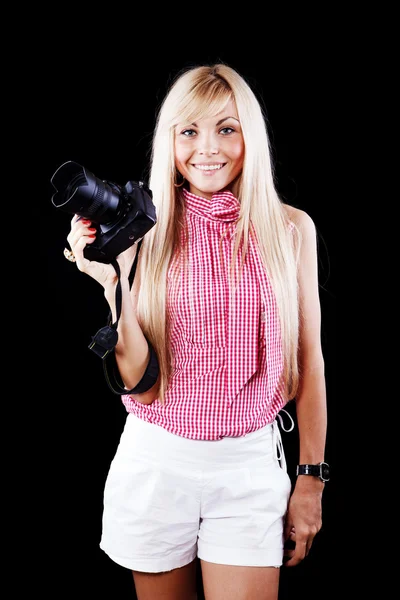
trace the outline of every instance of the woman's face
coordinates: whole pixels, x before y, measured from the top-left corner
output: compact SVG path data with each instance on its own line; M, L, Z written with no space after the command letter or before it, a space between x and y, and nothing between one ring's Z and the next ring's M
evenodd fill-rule
M203 197L210 199L214 193L225 189L232 189L232 184L242 171L244 156L244 141L234 101L231 100L222 112L214 117L199 120L195 123L179 123L175 131L175 164L177 169L190 184L190 192Z

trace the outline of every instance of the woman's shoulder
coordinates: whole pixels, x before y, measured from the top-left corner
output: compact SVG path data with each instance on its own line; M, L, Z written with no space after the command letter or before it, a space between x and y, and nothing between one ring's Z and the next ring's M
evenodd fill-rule
M301 232L314 231L315 227L313 220L309 214L305 211L288 204L283 204L283 208L285 213L288 220L289 226L298 228Z

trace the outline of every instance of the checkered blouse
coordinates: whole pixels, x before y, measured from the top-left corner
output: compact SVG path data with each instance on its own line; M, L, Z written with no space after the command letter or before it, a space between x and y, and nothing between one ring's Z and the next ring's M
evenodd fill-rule
M214 194L210 201L184 190L188 233L190 267L186 276L182 257L176 254L170 262L167 285L167 313L171 330L170 341L173 359L173 370L164 405L157 399L150 405L141 404L129 395L121 396L126 410L147 421L163 427L172 433L192 439L215 440L228 436L240 436L256 430L273 421L285 402L279 381L283 366L280 330L275 299L256 244L251 237L241 279L234 296L230 290L228 278L231 258L233 254L235 223L239 215L240 203L232 193L227 191ZM236 259L236 273L240 273L240 251ZM219 248L222 233L227 233L222 242L222 261ZM177 284L173 276L180 272Z

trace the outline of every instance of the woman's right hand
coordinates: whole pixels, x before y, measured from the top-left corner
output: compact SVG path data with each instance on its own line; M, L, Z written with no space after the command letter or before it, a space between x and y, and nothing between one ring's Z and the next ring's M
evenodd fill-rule
M78 269L90 276L103 286L106 297L112 297L118 280L117 274L112 264L88 260L84 255L84 249L86 245L94 242L96 238L96 233L97 229L93 226L90 220L75 215L71 222L71 230L67 237L68 242L75 257ZM121 282L128 279L137 251L137 244L135 243L119 254L116 258L120 268L120 274Z
M95 261L88 260L84 255L84 249L86 245L94 242L96 237L96 228L92 224L90 220L74 215L71 221L71 231L66 238L75 257L77 266L80 271L86 273L102 285L105 290L109 289L116 285L117 281L117 275L114 267L110 264L106 264Z

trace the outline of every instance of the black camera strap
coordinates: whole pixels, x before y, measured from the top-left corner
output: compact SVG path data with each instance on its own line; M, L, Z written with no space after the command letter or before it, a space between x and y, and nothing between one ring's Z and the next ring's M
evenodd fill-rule
M115 257L111 262L117 274L117 283L115 293L116 315L116 319L114 323L111 323L111 312L109 313L108 324L100 329L92 338L89 348L102 359L105 359L108 353L114 349L118 341L118 334L117 329L122 309L122 288L120 279L121 275L119 264ZM137 249L134 261L129 274L129 288L131 289L135 275L140 249L143 239L143 237L137 244Z
M120 266L115 258L111 262L117 274L118 279L115 292L116 312L116 319L114 323L111 322L111 312L108 318L109 324L99 330L92 338L89 348L98 356L102 359L105 376L108 385L112 392L119 395L133 393L142 393L148 390L156 383L159 373L159 365L156 352L145 335L147 341L150 353L150 358L144 374L141 380L135 387L130 390L126 389L119 373L118 367L116 362L114 349L118 341L118 335L117 328L122 309L122 288L120 278ZM135 275L142 239L137 243L138 247L134 261L129 274L129 289L131 289Z
M122 290L120 278L120 268L117 260L114 258L111 262L117 274L118 279L115 292L116 312L116 319L114 323L110 323L99 330L92 338L89 348L97 355L104 360L108 353L114 349L118 341L118 335L117 328L122 309ZM137 254L134 263L134 268L136 271L136 262ZM139 248L137 252L138 255Z

